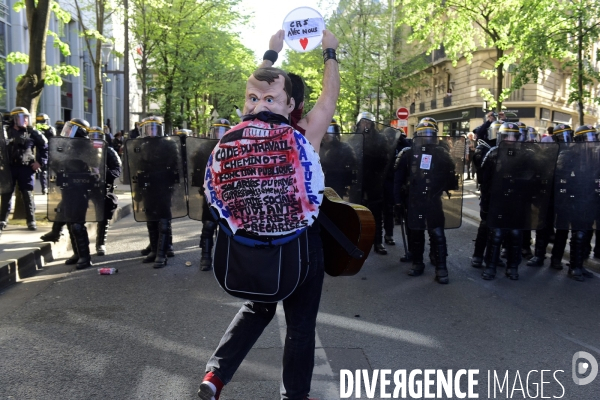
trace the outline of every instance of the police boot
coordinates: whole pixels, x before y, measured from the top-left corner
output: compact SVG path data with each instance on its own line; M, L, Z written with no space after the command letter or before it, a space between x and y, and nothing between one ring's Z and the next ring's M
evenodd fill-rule
M148 244L148 246L142 250L140 251L141 255L142 255L146 256L152 252L151 245L152 244Z
M96 254L99 256L104 256L106 253L106 247L107 233L109 225L109 220L105 220L97 223L96 246Z
M424 240L424 236L423 239L415 240L412 243L412 251L413 249L412 258L412 266L408 273L409 276L419 276L423 274L425 267L423 260L424 249L425 245Z
M208 271L212 269L212 256L213 240L212 236L207 238L201 238L200 246L202 249L200 264L201 271Z
M475 242L474 250L471 262L471 266L475 268L482 268L484 259L484 254L486 247L489 231L487 224L485 220L481 220L476 237Z
M0 235L1 235L3 230L7 227L7 223L4 221L0 221Z
M79 256L77 247L77 243L73 234L72 228L69 224L68 227L68 231L71 244L73 253L73 255L65 261L65 265L72 265L76 264L79 259Z
M145 263L153 263L155 260L157 252L157 248L159 237L159 233L158 222L153 221L151 222L147 222L147 226L150 243L150 251L147 255L142 262Z
M374 244L374 249L377 254L383 255L387 255L387 251L385 247L384 247L382 243L376 243L378 244Z
M76 269L81 270L90 267L92 265L89 247L89 240L85 223L73 223L72 226L72 230L77 246L79 258L76 265Z
M502 250L501 246L502 242L502 235L500 230L496 229L490 232L490 237L488 241L488 244L486 249L487 253L485 257L486 264L482 272L482 278L485 280L491 280L495 279L496 269L500 259L500 254Z
M34 196L33 191L22 191L23 203L24 201L28 229L33 231L37 230L37 227L35 219L35 207Z
M435 272L436 274L435 279L438 283L442 284L446 284L449 282L446 262L447 256L447 248L445 234L443 228L439 227L429 231L430 235L436 256L436 260L437 262L435 266L436 267Z
M577 281L584 281L583 267L584 253L584 249L585 231L571 231L570 256L570 263L568 273L569 276Z
M544 240L540 236L536 234L536 239L534 249L534 256L527 262L526 266L543 266L545 258L546 248L547 246Z
M168 236L168 242L166 254L168 258L169 256L170 258L175 256L173 245L173 243L172 228L171 223L169 223Z
M154 264L154 268L161 268L167 265L167 259L166 255L167 249L169 242L169 229L170 221L162 219L159 222L159 235L157 245L157 249L156 256Z
M65 224L64 222L54 222L51 231L41 236L40 238L42 241L57 242L59 241L62 236L62 229Z
M518 272L518 267L520 263L521 259L521 252L522 248L521 243L514 243L514 239L510 246L507 250L508 251L507 268L504 274L512 280L518 280L519 277Z

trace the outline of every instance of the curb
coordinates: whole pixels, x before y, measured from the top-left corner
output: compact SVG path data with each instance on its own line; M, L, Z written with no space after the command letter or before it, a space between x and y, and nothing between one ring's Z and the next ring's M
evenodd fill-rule
M33 276L48 263L65 256L72 250L68 235L63 235L58 242L43 242L35 243L30 247L26 247L16 258L0 261L0 291L24 278ZM115 211L111 224L113 224L131 213L132 209L131 203L118 207ZM96 222L86 223L91 247L96 237Z

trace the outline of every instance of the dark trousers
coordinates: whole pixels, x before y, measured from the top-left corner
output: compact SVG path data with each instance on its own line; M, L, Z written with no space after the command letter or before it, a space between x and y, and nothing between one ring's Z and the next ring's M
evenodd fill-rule
M18 166L11 166L12 182L12 187L9 193L2 194L0 201L0 221L7 222L12 208L12 196L14 192L16 183L18 183L25 205L27 216L27 221L30 222L35 221L35 205L33 195L35 172L28 166L20 165Z
M385 182L384 185L384 190L383 213L383 227L386 236L393 237L394 223L394 215L393 182Z
M365 205L371 212L373 214L375 221L375 233L374 244L382 244L383 240L383 223L382 225L384 208L383 203L383 199L378 199L380 200L367 201ZM393 232L393 226L392 229Z
M315 337L316 322L324 276L324 266L322 244L318 233L309 232L309 260L311 268L307 279L287 298L283 302L287 329L283 353L281 399L305 399L309 395L314 363ZM277 303L263 303L247 301L241 308L227 329L218 346L206 367L206 372L212 372L225 384L229 383L239 366L274 316L276 311Z

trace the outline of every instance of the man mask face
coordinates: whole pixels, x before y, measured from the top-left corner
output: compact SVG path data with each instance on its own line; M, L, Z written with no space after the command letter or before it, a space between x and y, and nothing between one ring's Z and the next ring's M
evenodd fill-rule
M270 84L265 81L259 81L253 75L248 79L246 89L244 110L244 114L257 114L263 111L269 111L273 113L281 115L287 118L294 108L294 100L290 97L288 104L288 96L284 89L284 80L281 75Z

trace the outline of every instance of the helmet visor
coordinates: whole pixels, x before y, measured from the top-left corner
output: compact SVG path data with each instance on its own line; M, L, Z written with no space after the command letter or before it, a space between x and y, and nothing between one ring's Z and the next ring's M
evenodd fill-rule
M68 137L72 138L77 137L82 137L87 136L81 132L77 132L82 130L81 129L78 125L68 122L66 123L65 123L60 135L64 137Z
M335 124L330 124L327 130L327 133L330 134L340 134L340 129L339 125Z
M540 134L539 134L536 132L528 132L527 137L527 141L532 142L540 142Z
M220 125L214 125L211 127L210 134L211 138L216 139L221 139L230 128L228 127L230 126Z
M145 123L142 127L142 135L145 137L159 137L164 136L164 132L163 125L159 123L155 122L147 122L149 123Z
M492 124L488 129L488 139L491 140L496 140L498 137L498 131L501 125L502 124Z
M554 140L559 143L568 143L573 141L569 131L565 130L563 132L557 133L553 135Z
M519 140L522 135L518 132L501 132L499 136L497 141L498 145L501 141L519 141Z
M91 131L89 134L90 139L103 140L105 140L105 136L103 132L99 131Z
M582 142L593 142L597 141L597 137L595 132L591 131L590 131L580 134L579 134L575 137L575 141Z
M14 120L15 124L19 127L27 127L29 124L29 115L23 113L19 113L14 115Z

